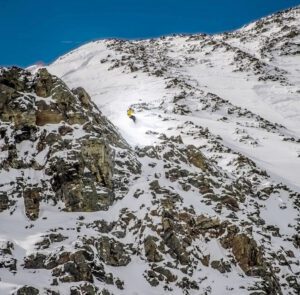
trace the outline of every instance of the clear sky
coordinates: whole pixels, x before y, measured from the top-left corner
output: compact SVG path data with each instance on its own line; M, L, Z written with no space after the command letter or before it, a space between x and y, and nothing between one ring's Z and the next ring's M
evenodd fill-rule
M200 32L213 33L233 30L261 17L283 9L300 5L300 0L0 0L0 65L12 65L27 66L40 61L48 63L54 60L59 56L80 45L92 40L112 37L134 39L153 37L175 33L195 33Z

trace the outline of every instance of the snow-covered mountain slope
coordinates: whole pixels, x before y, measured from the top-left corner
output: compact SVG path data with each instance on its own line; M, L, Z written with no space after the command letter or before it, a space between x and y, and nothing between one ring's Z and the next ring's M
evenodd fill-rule
M12 225L0 230L0 290L4 295L14 291L18 294L147 294L151 295L170 294L299 294L300 290L300 81L300 7L272 15L232 33L216 35L180 35L140 41L103 40L87 44L61 57L47 68L50 73L58 76L71 88L83 86L102 113L90 107L88 112L79 102L81 95L74 90L76 108L69 104L62 122L46 125L45 129L54 133L62 125L68 130L85 130L86 121L90 122L90 137L101 138L104 129L109 141L109 148L116 152L114 175L110 189L115 195L106 205L107 211L88 212L89 208L70 207L68 213L59 209L74 189L65 189L63 195L55 194L60 204L53 204L46 198L41 198L38 219L28 221L19 195L14 195L17 186L5 179L18 171L21 183L30 182L30 177L24 181L24 167L10 167L25 157L30 142L38 139L23 138L21 144L14 141L19 129L10 123L12 132L2 138L1 144L16 146L17 152L13 159L0 166L1 178L8 190L0 196L11 202L11 206L0 203L0 223ZM86 120L75 126L72 119L82 106ZM137 120L135 124L125 115L129 105L135 109ZM35 93L35 102L44 100L54 103L52 96L44 98ZM85 160L78 156L73 160L89 167L91 159ZM73 137L67 133L60 134L62 143ZM81 146L76 137L73 142L75 151ZM6 86L17 85L7 79L2 79ZM118 128L120 135L109 122L103 114ZM59 145L72 151L73 145ZM50 145L49 150L49 160L54 150ZM63 108L63 96L57 109ZM88 191L83 180L82 192ZM36 150L29 155L38 156Z
M131 105L138 103L154 103L158 107L162 102L165 107L161 107L162 112L172 112L172 108L177 105L188 110L182 117L176 116L176 120L194 120L202 126L221 136L227 145L248 156L279 180L291 185L295 188L300 189L300 166L297 158L300 151L297 142L300 135L300 62L299 7L261 20L233 33L212 36L204 35L178 36L134 42L114 40L89 43L60 58L49 67L50 71L64 79L69 86L83 85L107 117L118 126L128 141L141 144L152 142L155 138L144 133L149 129L160 132L169 126L151 117L150 111L138 114L140 123L136 126L132 126L126 117L126 109ZM259 116L273 123L280 124L286 128L277 128L276 132L266 132L265 128L246 127L259 125ZM206 106L212 102L208 93L226 101L219 109ZM252 112L250 119L242 115L232 116L228 113L227 108L242 108L241 112ZM177 102L173 102L176 96L182 97ZM246 136L253 139L243 140Z

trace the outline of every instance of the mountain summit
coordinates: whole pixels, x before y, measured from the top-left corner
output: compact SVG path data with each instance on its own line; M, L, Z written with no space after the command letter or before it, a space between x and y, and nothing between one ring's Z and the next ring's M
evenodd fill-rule
M105 40L89 43L61 57L46 68L32 67L28 69L4 68L0 69L0 223L0 294L34 295L39 294L100 294L104 295L163 294L253 294L300 294L300 226L300 79L300 8L296 7L264 18L234 32L215 35L176 35L141 41ZM136 123L129 119L126 112L129 107L135 109Z

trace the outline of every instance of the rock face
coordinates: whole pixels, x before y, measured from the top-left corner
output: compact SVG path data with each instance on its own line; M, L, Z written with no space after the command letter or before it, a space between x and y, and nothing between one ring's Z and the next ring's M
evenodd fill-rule
M233 254L239 265L247 275L255 275L254 268L261 267L263 266L263 258L261 251L254 240L250 238L245 234L234 235L234 236L230 235L223 239L222 243L225 248L231 248Z
M114 172L118 170L118 166L129 166L133 172L139 173L139 163L134 159L129 148L113 126L102 115L83 88L71 90L58 78L49 74L46 69L40 69L35 76L24 70L17 68L3 69L0 76L1 97L0 95L1 143L2 152L5 156L1 159L0 170L0 175L4 181L1 187L6 187L1 193L1 211L7 209L18 197L23 197L26 215L33 220L38 219L40 202L51 199L55 202L63 201L65 211L88 211L107 210L114 200L115 193L118 189L118 178L114 184ZM115 165L115 161L119 156L115 154L117 148L127 153L129 158L132 157L131 163ZM17 177L5 183L5 174L13 169L17 169ZM9 186L15 187L10 191Z

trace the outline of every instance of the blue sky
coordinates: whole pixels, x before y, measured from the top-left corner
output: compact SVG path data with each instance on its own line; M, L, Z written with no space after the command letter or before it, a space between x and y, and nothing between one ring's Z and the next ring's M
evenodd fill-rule
M300 5L300 0L183 0L0 0L0 9L1 13L0 20L0 65L12 65L27 66L39 61L49 63L59 56L80 45L92 40L113 37L135 39L154 37L175 33L195 33L199 32L210 33L230 31L261 17L283 9Z

